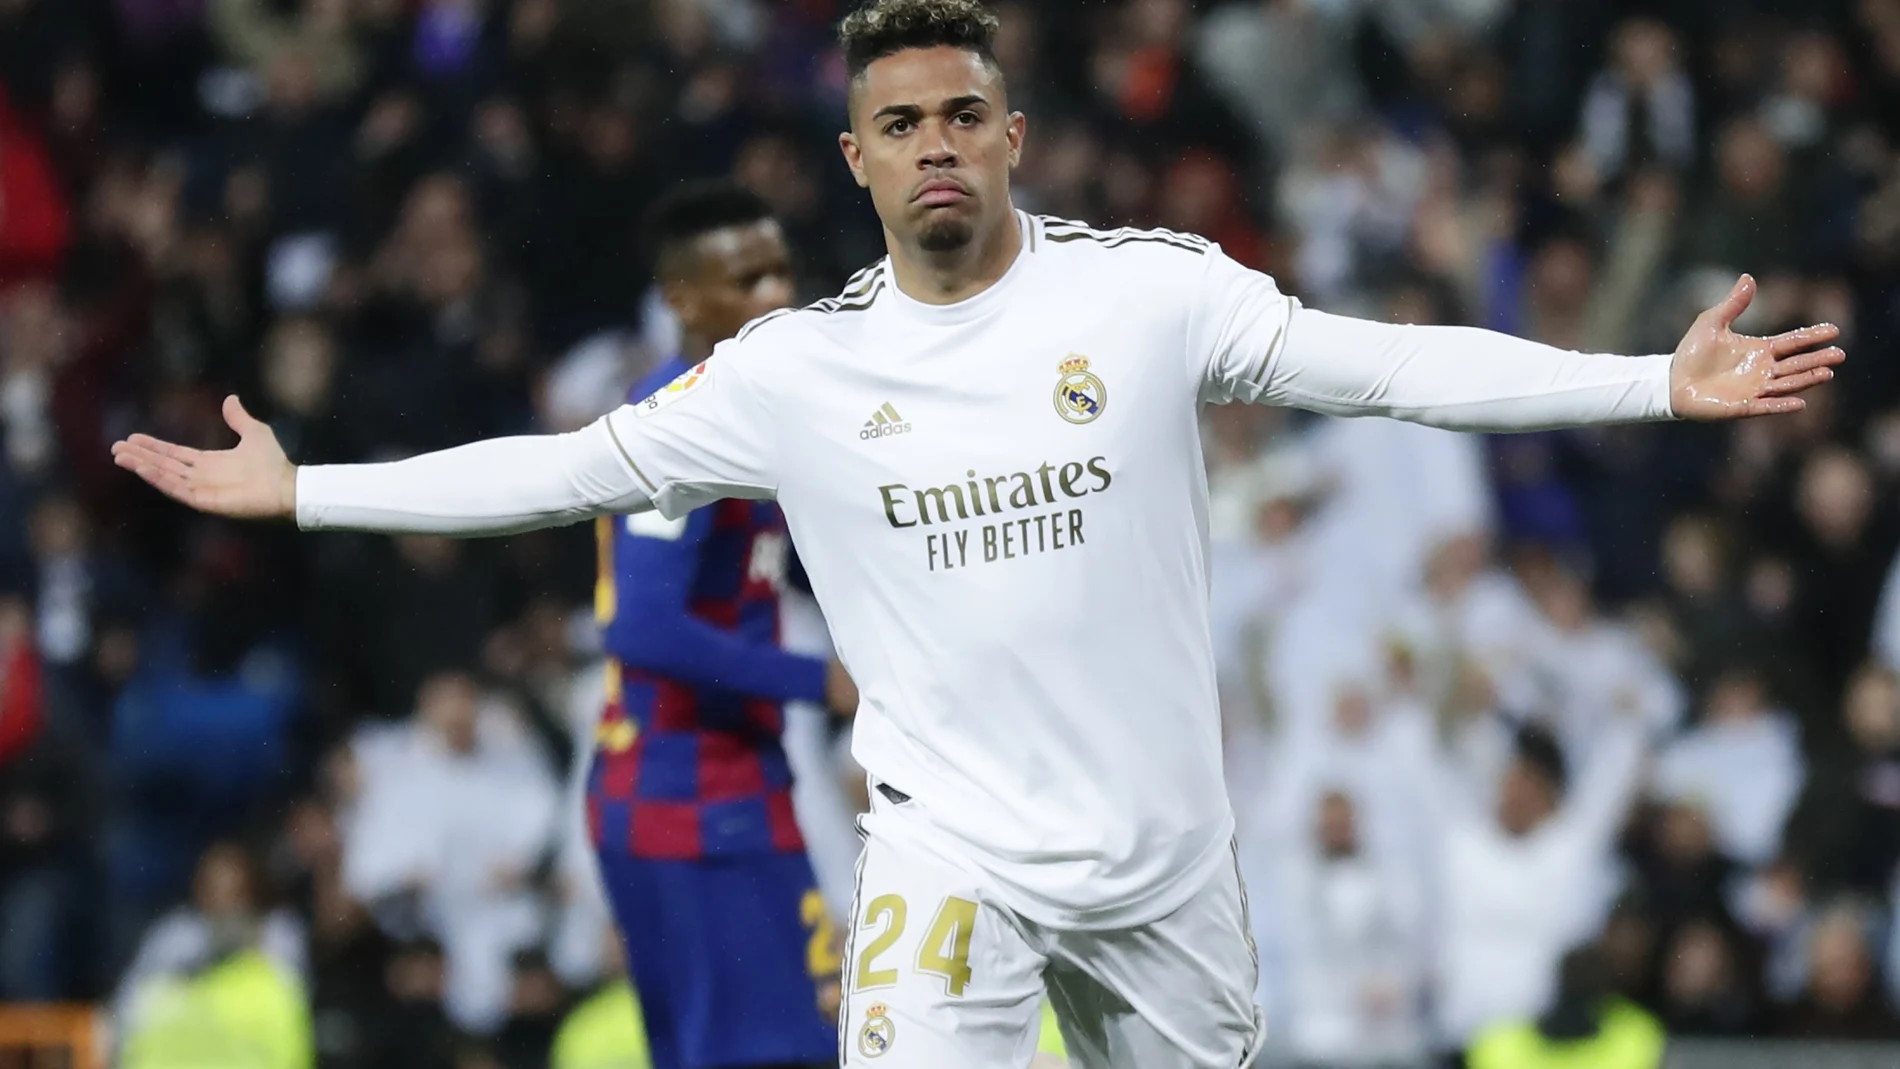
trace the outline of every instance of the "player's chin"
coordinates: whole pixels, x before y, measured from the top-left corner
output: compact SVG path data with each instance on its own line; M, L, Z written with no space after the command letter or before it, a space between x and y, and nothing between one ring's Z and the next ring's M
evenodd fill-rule
M917 233L919 247L928 252L949 252L965 247L974 240L975 228L967 213L957 210L960 206L926 209Z

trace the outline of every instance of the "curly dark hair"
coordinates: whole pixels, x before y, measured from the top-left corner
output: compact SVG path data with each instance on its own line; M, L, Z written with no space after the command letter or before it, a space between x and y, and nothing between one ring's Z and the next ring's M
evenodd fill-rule
M660 200L650 211L647 224L647 245L654 259L656 270L664 277L676 277L686 270L693 242L705 235L724 228L751 224L772 218L771 207L756 194L727 180L701 180L679 186Z
M854 83L873 61L905 50L947 46L974 51L991 69L998 69L993 43L1000 21L978 0L871 0L841 20L838 30L848 72Z

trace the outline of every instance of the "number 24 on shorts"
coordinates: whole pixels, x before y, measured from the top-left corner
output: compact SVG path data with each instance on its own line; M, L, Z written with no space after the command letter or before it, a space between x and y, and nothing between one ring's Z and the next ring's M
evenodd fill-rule
M942 976L949 996L961 996L971 978L969 956L971 937L978 911L976 902L953 896L942 900L919 948L915 967L918 972ZM897 968L878 968L878 961L899 941L907 924L908 904L902 896L888 893L871 900L860 923L863 929L882 927L882 931L864 948L857 961L853 989L858 991L895 985L899 976Z

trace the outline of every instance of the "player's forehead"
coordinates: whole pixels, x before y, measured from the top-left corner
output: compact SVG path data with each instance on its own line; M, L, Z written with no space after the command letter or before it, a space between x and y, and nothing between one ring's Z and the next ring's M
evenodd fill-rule
M717 228L700 235L694 244L694 251L703 269L702 275L720 278L735 278L781 268L789 259L789 250L778 221L771 219Z
M950 46L939 46L927 48L906 49L872 61L853 84L853 123L871 118L886 108L915 108L927 114L937 113L952 101L965 101L974 98L997 108L1004 104L1000 74L974 51Z

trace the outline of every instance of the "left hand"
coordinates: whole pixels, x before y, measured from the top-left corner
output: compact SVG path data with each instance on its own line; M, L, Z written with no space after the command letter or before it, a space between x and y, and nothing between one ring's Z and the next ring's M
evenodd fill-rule
M1832 324L1811 325L1765 339L1737 334L1730 327L1755 298L1756 282L1745 273L1721 302L1702 313L1677 347L1671 367L1671 405L1675 415L1686 420L1711 421L1796 412L1805 408L1805 399L1795 395L1833 379L1833 367L1845 361L1845 352L1832 344L1839 336L1840 328Z

